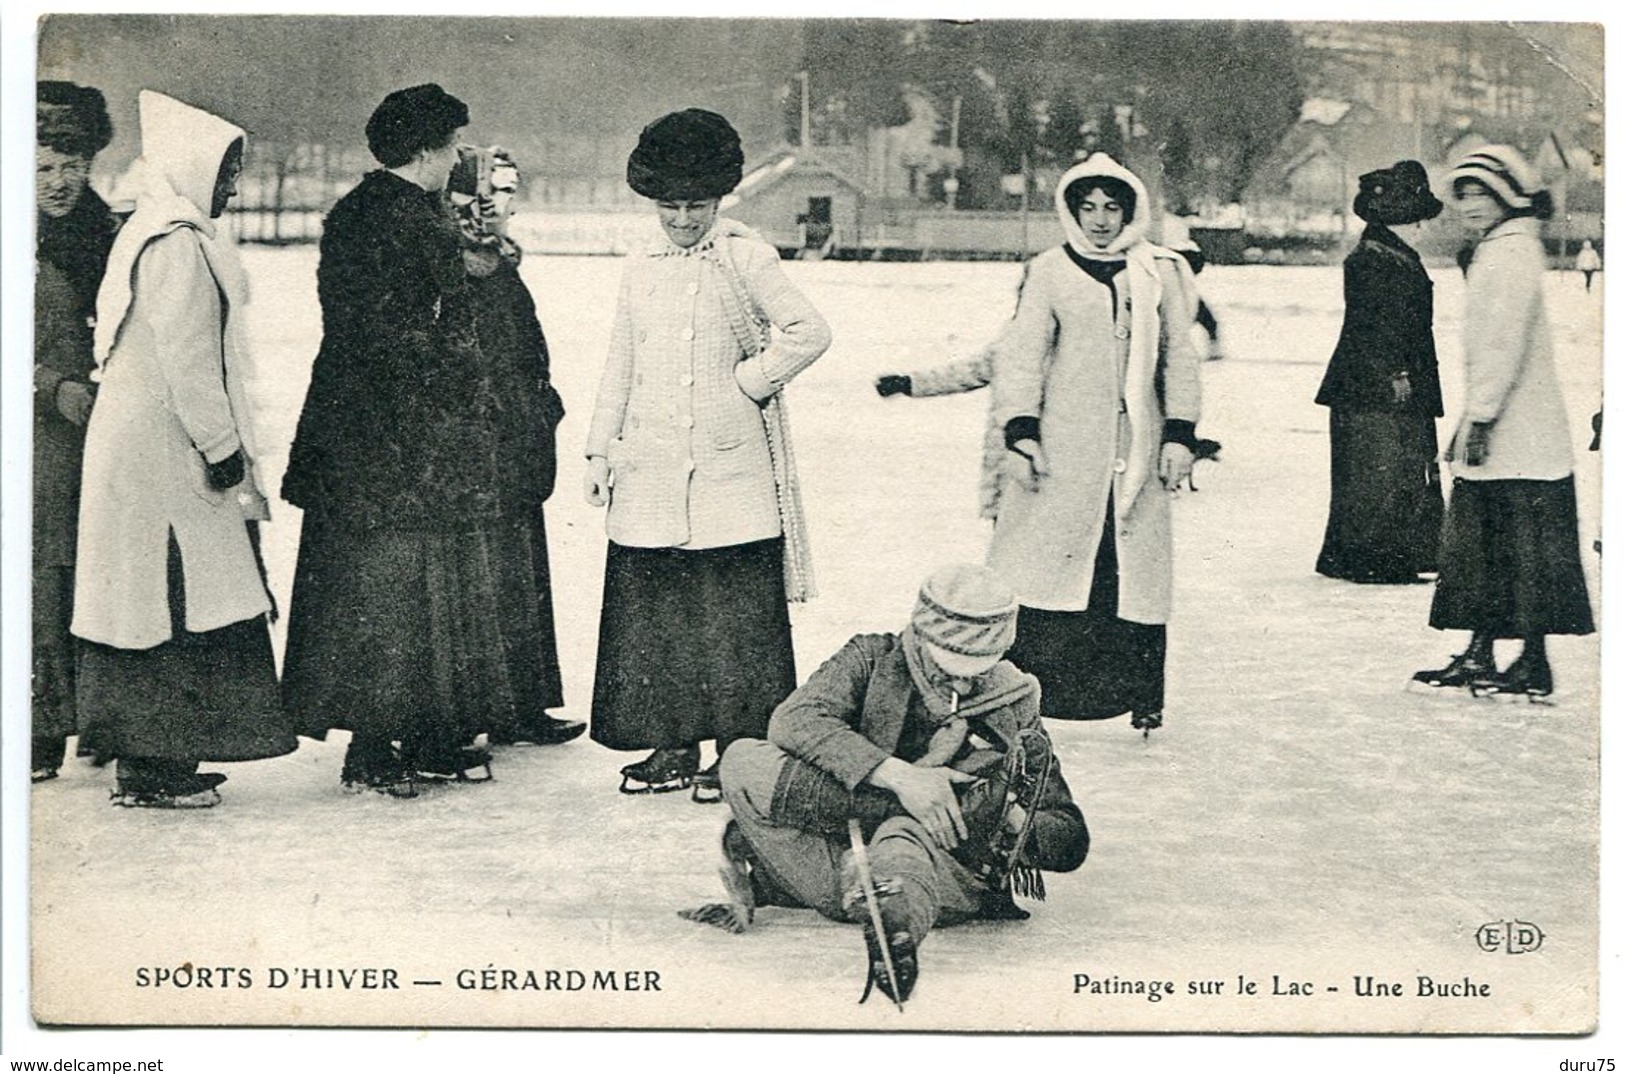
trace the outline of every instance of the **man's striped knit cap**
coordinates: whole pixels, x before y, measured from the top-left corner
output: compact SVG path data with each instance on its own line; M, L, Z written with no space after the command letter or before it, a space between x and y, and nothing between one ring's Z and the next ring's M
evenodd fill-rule
M990 656L1004 653L1015 639L1018 604L1014 593L992 570L981 566L962 564L939 568L922 585L910 624L919 638L950 652L968 656Z

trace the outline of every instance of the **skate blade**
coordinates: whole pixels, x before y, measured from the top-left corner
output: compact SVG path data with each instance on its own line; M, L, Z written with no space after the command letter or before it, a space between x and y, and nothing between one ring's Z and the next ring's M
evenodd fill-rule
M1550 694L1540 694L1521 692L1512 692L1492 691L1477 696L1505 705L1527 704L1536 706L1553 707L1555 703Z
M692 782L691 777L678 777L672 780L655 783L645 783L624 775L619 789L620 793L628 795L644 795L672 793L690 788Z
M193 794L182 796L158 795L114 791L110 793L110 803L124 808L181 809L207 809L219 804L223 798L213 788Z
M1405 691L1420 696L1427 696L1443 698L1452 698L1475 697L1480 695L1470 687L1433 684L1420 680L1413 679L1408 681Z
M359 796L369 792L399 800L406 800L419 797L422 789L420 785L411 781L383 784L373 784L362 781L342 781L341 788L346 795Z

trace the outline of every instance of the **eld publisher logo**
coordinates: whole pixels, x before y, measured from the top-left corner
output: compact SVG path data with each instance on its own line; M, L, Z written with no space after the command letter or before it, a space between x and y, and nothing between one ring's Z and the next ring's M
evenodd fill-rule
M1485 952L1503 951L1511 956L1539 950L1545 937L1539 927L1531 923L1520 921L1502 921L1484 924L1476 933L1477 945Z

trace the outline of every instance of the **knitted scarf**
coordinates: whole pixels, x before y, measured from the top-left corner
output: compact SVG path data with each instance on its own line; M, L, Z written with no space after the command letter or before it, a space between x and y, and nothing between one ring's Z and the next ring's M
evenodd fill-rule
M804 602L816 595L811 552L791 438L787 405L782 391L774 393L761 408L775 482L778 510L785 541L784 576L787 597L790 602ZM747 359L761 353L771 342L771 324L756 306L739 271L718 239L724 236L755 236L751 231L735 221L719 218L710 233L693 248L696 256L717 267L726 285L721 289L730 324Z

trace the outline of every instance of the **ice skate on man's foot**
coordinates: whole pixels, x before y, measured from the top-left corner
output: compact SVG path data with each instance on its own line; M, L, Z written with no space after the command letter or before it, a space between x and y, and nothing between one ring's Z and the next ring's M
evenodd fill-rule
M736 821L730 819L725 826L721 841L723 861L718 871L730 900L725 903L710 903L691 910L679 910L679 916L685 919L714 926L735 934L743 934L751 929L758 903L757 882L750 847Z
M845 902L847 913L861 922L867 951L867 977L859 1003L866 1002L876 987L901 1010L911 995L918 977L917 945L907 919L906 905L900 891L887 880L874 880L872 892L862 887L848 893Z

